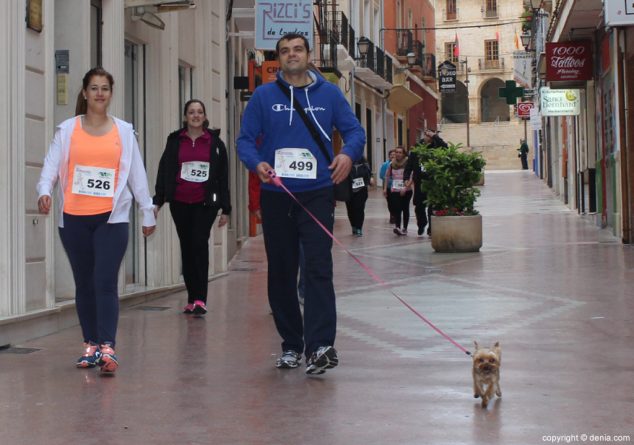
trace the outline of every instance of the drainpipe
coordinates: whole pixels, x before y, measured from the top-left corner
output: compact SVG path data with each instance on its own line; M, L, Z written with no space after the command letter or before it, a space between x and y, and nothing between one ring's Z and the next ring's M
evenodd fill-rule
M625 36L624 31L619 28L614 28L617 33L618 50L617 63L617 88L619 89L618 100L622 101L619 107L619 142L621 158L622 198L621 196L622 214L622 242L629 245L632 241L631 236L631 187L629 161L629 155L626 135L627 119L627 102L628 104L627 89L625 83L626 74L624 61L625 57Z
M383 161L387 159L386 140L386 101L387 97L383 91L381 103L382 127L382 147ZM389 57L385 51L384 44L384 0L380 0L380 32L379 30L380 38L380 47L383 52L384 50L384 57Z

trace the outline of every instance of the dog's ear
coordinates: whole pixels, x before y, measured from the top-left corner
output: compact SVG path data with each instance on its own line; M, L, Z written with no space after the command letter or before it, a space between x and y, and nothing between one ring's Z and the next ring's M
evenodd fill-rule
M493 348L500 348L500 344L498 340L493 346Z
M474 340L474 345L476 350L477 350L479 349L479 345L478 345L477 341Z

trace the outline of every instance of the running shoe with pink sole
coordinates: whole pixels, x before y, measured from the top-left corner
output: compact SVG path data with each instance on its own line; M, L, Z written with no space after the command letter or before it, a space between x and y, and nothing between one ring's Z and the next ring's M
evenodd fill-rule
M114 374L114 373L118 367L118 361L114 350L111 345L105 344L100 346L100 357L97 364L100 366L102 374Z
M77 359L76 364L76 368L92 368L96 366L98 361L100 357L100 353L98 345L93 344L89 343L84 343L84 352L81 357Z

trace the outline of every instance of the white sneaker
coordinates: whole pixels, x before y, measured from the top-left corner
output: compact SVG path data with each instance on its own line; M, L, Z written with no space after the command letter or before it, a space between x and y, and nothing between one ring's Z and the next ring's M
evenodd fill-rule
M298 367L301 362L301 354L296 352L297 351L289 350L288 351L284 351L282 355L277 359L275 364L276 368L283 369L293 369Z

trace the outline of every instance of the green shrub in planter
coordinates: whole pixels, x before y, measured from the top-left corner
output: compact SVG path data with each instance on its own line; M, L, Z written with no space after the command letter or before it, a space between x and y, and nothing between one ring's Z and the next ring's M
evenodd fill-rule
M427 194L427 202L434 210L434 214L438 216L465 215L475 215L479 213L473 208L480 191L475 185L481 177L486 162L478 152L460 152L461 144L448 143L448 147L430 148L426 143L417 146L412 149L418 155L423 171L421 190Z

